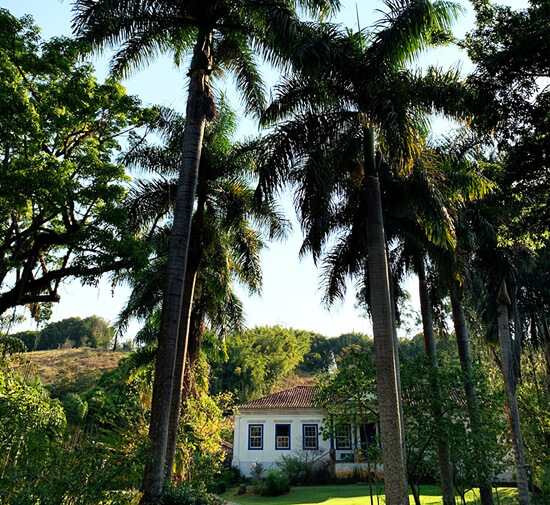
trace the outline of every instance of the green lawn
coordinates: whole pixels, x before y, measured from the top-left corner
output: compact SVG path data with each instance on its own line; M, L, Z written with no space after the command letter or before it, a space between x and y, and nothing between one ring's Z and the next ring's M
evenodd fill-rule
M225 500L244 505L314 505L318 504L329 505L370 505L369 485L364 483L358 483L349 485L334 485L303 487L293 487L290 493L280 497L262 497L248 493L244 495L236 495L236 488L230 490L220 496ZM421 486L421 501L423 505L441 504L442 500L439 487L434 486ZM498 488L498 495L501 505L511 505L517 503L517 490L510 488ZM467 504L479 504L479 492L467 494ZM378 505L375 494L373 500L374 505ZM411 494L409 502L413 505L414 501ZM380 505L384 503L383 496L380 496ZM456 505L461 505L458 497ZM498 503L496 496L494 501Z

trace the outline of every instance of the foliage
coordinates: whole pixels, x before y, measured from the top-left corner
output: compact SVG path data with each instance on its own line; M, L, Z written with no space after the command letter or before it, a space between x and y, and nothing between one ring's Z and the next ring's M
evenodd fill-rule
M74 276L92 284L103 273L143 258L140 242L128 231L126 213L120 204L126 193L124 167L111 160L119 151L118 138L128 129L136 128L145 121L147 114L139 108L138 100L125 94L123 87L112 80L100 85L93 75L93 68L80 57L81 45L71 40L56 38L46 42L40 39L39 30L28 15L18 20L2 8L0 16L0 152L4 167L0 174L0 213L2 217L0 229L0 312L23 305L28 305L34 318L40 319L41 305L48 311L47 303L59 301L58 287L63 279Z
M223 471L222 464L225 458L225 454L222 449L222 441L230 438L232 433L228 418L224 416L224 408L231 400L229 394L221 394L216 397L211 397L204 391L199 391L198 396L185 398L182 405L182 413L179 427L178 440L176 448L175 473L176 478L187 480L191 486L202 491L211 491L217 486L217 482Z
M211 390L215 393L222 391L229 391L234 392L237 402L244 402L257 398L269 392L280 381L294 374L297 366L302 360L309 347L309 340L311 336L310 332L276 327L258 327L239 333L231 334L226 340L227 361L223 363L216 362L211 364L212 375L211 382Z
M271 468L264 477L255 487L255 492L263 496L279 496L288 493L290 490L290 477L284 472L277 469Z
M487 386L487 378L477 369L475 378L482 407L481 411L484 430L482 437L470 429L466 398L462 390L463 376L458 362L442 359L440 368L434 369L426 366L424 356L411 360L404 360L402 371L402 385L404 392L404 409L407 438L408 466L412 486L436 480L437 473L436 434L439 433L448 442L456 489L463 497L466 492L479 484L483 476L488 476L489 480L506 467L509 446L501 439L506 430L505 418L502 414L503 398L500 390L495 394L489 394ZM440 401L443 418L433 419L433 404ZM440 397L434 393L433 384L437 384L441 391Z
M328 468L326 465L321 466L315 465L312 457L308 453L295 456L282 456L276 463L277 468L284 474L289 477L291 486L302 486L317 485L327 483L330 478Z
M84 319L77 317L66 318L61 321L53 323L49 323L41 332L36 349L28 349L31 350L47 350L61 347L69 343L75 347L88 346L94 348L104 348L108 346L114 335L114 329L102 318L98 316L91 316Z
M7 355L11 355L26 352L27 348L24 342L20 339L16 337L9 335L0 335L0 350L1 358L5 359Z
M298 369L313 374L317 374L329 372L337 360L341 358L347 348L351 346L356 346L367 352L372 351L373 345L373 340L366 335L356 332L338 335L337 337L329 338L321 335L313 334L311 337L310 350L304 356L303 362L298 365Z
M264 476L264 472L265 470L262 463L257 461L251 465L250 476L253 482L260 482L263 480Z
M0 493L2 504L45 504L74 503L91 505L100 503L127 504L136 496L143 469L143 453L146 437L146 412L141 402L140 392L144 376L131 376L125 359L115 371L105 373L94 387L81 395L70 393L65 396L62 408L57 400L52 400L45 389L38 383L26 384L13 371L5 370L1 374L0 413L1 447L4 455L0 471L3 475Z
M480 397L482 401L485 432L483 437L477 439L468 427L467 405L462 390L462 376L458 362L444 360L439 370L425 366L425 356L419 356L413 359L404 359L401 368L407 453L407 464L410 485L416 485L432 481L437 473L436 433L443 433L449 445L454 468L456 485L464 493L473 487L481 475L496 475L501 468L500 464L505 458L507 445L502 443L502 434L505 430L504 420L501 414L502 404L502 394L489 395L485 388L486 380L480 373L477 377ZM352 345L340 361L337 368L332 374L322 378L316 402L329 410L324 436L334 435L340 425L350 423L354 425L377 420L378 414L373 357ZM442 396L444 417L440 419L433 419L433 404L439 397L435 395L432 386L435 381L444 392ZM474 459L476 454L482 454L487 457L482 460ZM483 450L474 451L473 447L479 448Z
M19 376L7 367L1 367L0 372L0 451L2 455L0 462L0 473L4 475L8 481L14 478L14 474L22 477L31 471L34 464L39 464L44 455L48 454L49 446L55 444L61 437L65 423L65 416L59 403L50 399L48 393L39 383L29 384L24 383ZM0 491L4 497L6 489Z
M523 376L519 382L517 392L519 405L522 418L522 433L527 460L531 467L533 482L547 498L550 497L550 382L545 362L544 349L537 352L530 347L524 351L522 368Z
M176 485L169 484L165 486L160 503L162 505L214 505L218 503L211 495L203 491L198 490L186 483L180 483Z
M550 151L550 145L547 133L549 128L550 94L546 81L550 74L549 46L550 34L550 7L547 1L527 1L524 9L515 10L506 6L494 5L485 0L475 0L474 4L476 11L476 26L463 43L476 67L475 71L469 78L470 84L476 92L475 109L477 113L474 118L479 127L494 132L504 155L505 174L500 188L509 195L514 206L520 205L524 210L509 223L513 230L509 238L516 240L521 237L536 241L538 235L548 229L550 209L548 192L549 184L548 158Z
M66 395L74 393L81 394L93 387L101 376L101 372L96 369L78 369L76 365L72 365L67 364L63 369L61 373L61 377L56 380L53 384L47 386L47 388L53 398L64 399Z
M81 347L88 346L94 348L104 348L108 347L114 336L114 329L106 320L101 317L94 315L83 319L79 317L72 317L64 319L60 321L47 324L41 331L29 331L12 334L11 336L21 339L25 343L27 350L32 351L49 350L61 348Z
M32 351L37 343L40 336L41 332L37 330L33 331L29 330L28 331L13 333L8 336L16 338L22 341L25 345L27 350Z

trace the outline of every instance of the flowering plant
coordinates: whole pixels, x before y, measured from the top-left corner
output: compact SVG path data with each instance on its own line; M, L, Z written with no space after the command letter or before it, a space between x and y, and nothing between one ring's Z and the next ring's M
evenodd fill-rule
M263 465L261 462L256 462L252 464L250 474L252 478L257 480L260 481L263 479L263 474L264 470Z

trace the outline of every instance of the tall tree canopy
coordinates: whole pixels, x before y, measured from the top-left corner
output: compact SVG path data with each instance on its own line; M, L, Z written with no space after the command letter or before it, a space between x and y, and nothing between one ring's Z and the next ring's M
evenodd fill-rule
M123 167L112 160L119 150L118 139L125 132L141 124L145 116L136 98L127 96L123 87L114 82L99 84L93 75L93 68L82 60L80 54L81 45L66 39L40 40L38 29L29 16L18 20L5 10L0 10L0 156L2 163L0 175L0 314L11 308L30 304L34 315L38 315L40 303L60 301L59 286L63 279L76 276L86 282L94 282L104 273L140 257L139 241L126 228L126 213L120 204L126 194L125 185L127 181Z

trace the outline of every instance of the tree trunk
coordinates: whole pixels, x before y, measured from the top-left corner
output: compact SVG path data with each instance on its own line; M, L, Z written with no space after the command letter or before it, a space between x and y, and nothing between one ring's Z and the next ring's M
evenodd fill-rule
M409 501L404 454L404 435L402 431L397 371L399 367L398 356L394 345L388 269L379 181L376 172L374 145L374 132L369 131L366 138L365 161L366 176L364 181L367 198L367 237L369 278L374 339L374 352L376 372L377 394L379 406L381 435L386 501L388 505L408 505Z
M196 45L193 61L191 66L181 164L173 223L173 228L169 252L156 359L149 434L151 445L144 473L142 487L144 493L140 505L154 505L158 503L162 493L164 481L171 396L173 387L175 359L180 322L180 317L193 210L204 131L211 104L208 85L210 57L211 34L201 34Z
M199 184L197 195L198 202L191 232L190 243L187 258L187 265L183 296L174 372L168 431L166 461L166 480L172 479L181 409L183 385L188 352L189 341L192 336L190 332L190 322L193 303L196 279L199 271L203 256L203 241L204 217L206 197L205 192L201 188L204 184Z
M433 409L433 414L437 429L436 435L437 443L437 450L441 482L444 505L455 505L455 496L452 470L450 461L449 448L440 427L444 415L442 405L440 388L434 372L434 379L432 386L434 396ZM417 271L419 279L419 293L423 328L425 349L428 365L435 372L438 368L435 336L434 331L430 298L425 273L424 260L419 258L417 264Z
M182 315L180 321L180 327L177 348L169 420L166 457L166 480L172 480L180 417L182 401L182 390L185 371L185 366L187 359L187 347L189 344L189 338L190 318L196 279L198 271L198 263L195 268L188 268L186 276L182 307Z
M547 379L547 384L550 388L550 330L547 323L545 314L542 314L542 321L544 338L545 348L546 373Z
M513 447L513 451L516 464L516 470L518 490L518 496L520 505L530 505L530 500L523 446L516 392L516 376L514 373L512 347L509 324L508 306L511 302L507 290L506 283L503 279L497 298L497 310L501 363L501 368L506 392L507 402L507 411Z
M404 420L402 394L402 390L400 372L400 368L398 364L396 371L396 379L399 402L399 406L401 430L403 437L403 458L405 466L405 478L408 482L408 464L406 452L406 434ZM396 323L395 296L393 286L393 278L391 272L388 270L389 276L390 296L390 300L392 312L391 314L394 351L395 355L396 363L399 364L397 324ZM384 240L387 246L387 236Z
M462 301L454 289L451 289L451 301L453 318L461 368L465 378L464 385L472 433L477 437L482 438L483 434L479 401L473 375L468 332L466 325ZM480 475L480 496L482 505L493 505L494 503L490 475ZM486 456L480 453L477 460L482 461Z

